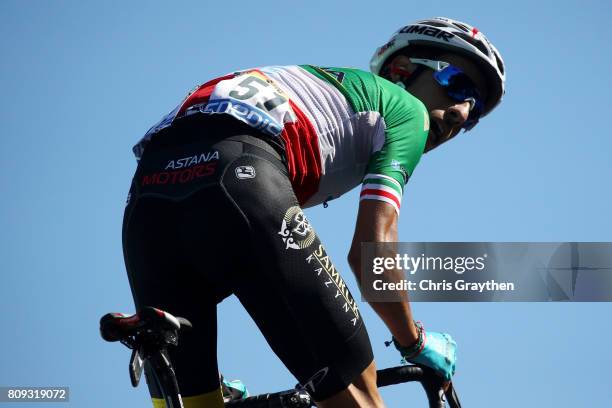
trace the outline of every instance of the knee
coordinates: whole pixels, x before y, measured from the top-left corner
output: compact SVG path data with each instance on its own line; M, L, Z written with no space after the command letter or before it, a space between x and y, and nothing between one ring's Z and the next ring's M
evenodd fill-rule
M359 408L363 407L372 408L384 408L385 406L376 384L376 367L373 361L347 388L328 398L321 401L317 401L317 406L321 408Z

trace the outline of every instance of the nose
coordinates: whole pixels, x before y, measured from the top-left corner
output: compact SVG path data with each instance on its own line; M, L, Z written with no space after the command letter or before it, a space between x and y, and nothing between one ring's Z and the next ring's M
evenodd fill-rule
M444 119L447 123L453 127L462 125L468 118L470 111L471 105L469 101L463 101L465 102L458 103L448 108L445 113Z

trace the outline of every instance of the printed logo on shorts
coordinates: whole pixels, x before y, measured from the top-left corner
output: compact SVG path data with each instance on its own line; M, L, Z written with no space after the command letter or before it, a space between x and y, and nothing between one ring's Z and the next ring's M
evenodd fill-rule
M220 155L218 151L215 150L190 156L179 158L168 161L163 170L142 176L141 186L152 185L172 185L189 183L197 179L204 177L212 176L217 170L217 166Z
M335 267L324 249L323 245L319 244L318 248L306 258L307 264L312 264L314 271L322 280L322 282L329 291L334 294L333 296L341 306L344 312L347 316L352 326L356 326L360 318L359 310L356 302L339 272Z
M288 209L282 222L280 231L278 232L286 246L286 249L303 249L309 247L313 242L316 236L314 231L301 208L297 206L293 206Z
M256 174L254 167L250 166L239 166L235 168L235 173L237 178L240 179L251 179L255 178Z
M195 155L177 159L171 160L166 165L164 170L168 170L170 169L174 170L191 167L195 165L201 165L199 164L210 162L214 160L219 160L219 152L215 150L215 151L206 152Z
M320 370L316 372L313 376L311 376L309 380L303 384L303 388L310 392L310 393L314 393L316 392L316 388L323 380L326 377L329 370L329 367L325 367Z

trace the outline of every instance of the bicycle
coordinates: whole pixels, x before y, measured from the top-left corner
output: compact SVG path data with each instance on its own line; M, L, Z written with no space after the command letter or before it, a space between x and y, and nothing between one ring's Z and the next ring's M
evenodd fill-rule
M130 379L134 387L138 386L145 364L149 364L155 381L162 392L167 408L182 408L183 404L174 369L167 351L168 347L178 345L179 332L188 330L193 326L187 319L174 316L167 312L151 307L146 307L136 314L128 315L117 313L107 313L100 320L100 333L103 339L110 342L120 342L132 350L129 367ZM447 402L451 408L461 408L457 393L451 383L445 392L443 388L443 380L428 368L415 365L407 365L377 370L377 386L381 387L416 381L420 382L426 393L430 408L444 408ZM226 402L225 407L244 408L304 408L316 406L308 392L298 384L296 388L278 392L253 396L243 399Z

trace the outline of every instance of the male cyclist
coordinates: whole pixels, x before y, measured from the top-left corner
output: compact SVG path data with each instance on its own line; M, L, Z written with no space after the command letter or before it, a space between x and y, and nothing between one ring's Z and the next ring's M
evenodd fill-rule
M125 261L137 309L150 305L190 319L195 327L171 353L186 407L222 407L216 356L216 304L233 293L250 314L276 354L322 407L384 407L376 386L376 370L367 332L355 301L301 209L329 201L362 184L354 239L347 259L359 280L361 242L396 242L398 219L403 189L423 154L475 125L499 103L503 95L505 75L501 56L481 32L466 24L446 18L435 18L416 22L400 29L371 59L372 73L346 68L326 68L309 65L264 67L235 72L198 86L175 109L150 130L134 149L139 161L126 208L123 235ZM454 373L456 345L448 334L426 331L414 321L406 294L402 302L370 304L390 329L396 347L408 361L429 366L448 381ZM155 406L163 406L154 382L148 380Z

